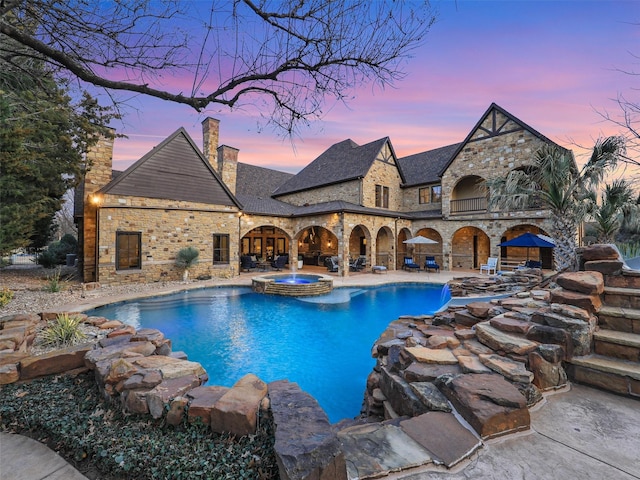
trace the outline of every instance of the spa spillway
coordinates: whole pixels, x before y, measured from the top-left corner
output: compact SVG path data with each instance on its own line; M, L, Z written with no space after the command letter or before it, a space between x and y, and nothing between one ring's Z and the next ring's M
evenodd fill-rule
M333 287L333 278L327 275L315 274L281 273L283 274L275 274L259 276L252 279L252 287L253 291L260 293L288 296L309 296L322 295L330 293Z

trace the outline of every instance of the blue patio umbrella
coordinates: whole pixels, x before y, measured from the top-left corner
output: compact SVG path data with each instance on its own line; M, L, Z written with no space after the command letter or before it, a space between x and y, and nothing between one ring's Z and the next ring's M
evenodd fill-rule
M527 261L529 258L529 248L551 248L555 247L555 244L547 240L541 236L533 233L528 232L519 236L507 241L503 242L498 245L501 247L527 247Z

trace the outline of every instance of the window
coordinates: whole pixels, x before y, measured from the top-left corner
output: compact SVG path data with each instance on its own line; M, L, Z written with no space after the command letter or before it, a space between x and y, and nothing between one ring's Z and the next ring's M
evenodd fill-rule
M116 270L141 269L141 232L116 232Z
M436 185L431 187L431 203L440 203L441 201L442 193L442 189L441 185Z
M229 264L229 234L213 234L213 264Z
M383 208L389 208L389 188L385 186L380 185L376 185L375 194L375 206Z
M422 204L437 203L441 203L442 189L441 185L436 185L428 187L419 188L419 203Z

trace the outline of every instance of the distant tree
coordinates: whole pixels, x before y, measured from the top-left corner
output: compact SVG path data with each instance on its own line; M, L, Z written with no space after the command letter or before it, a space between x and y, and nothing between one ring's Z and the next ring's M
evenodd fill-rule
M15 60L9 64L0 57L0 158L0 253L5 254L17 248L31 246L40 247L46 245L51 236L54 216L61 206L63 196L76 182L84 168L84 155L89 147L96 142L98 133L109 134L108 130L101 127L109 122L113 115L110 111L99 106L95 100L87 94L74 103L65 84L56 81L51 71L46 69L46 64L36 59L22 59L23 64Z
M554 250L555 270L575 269L575 253L578 224L582 222L589 211L590 203L586 201L590 192L602 181L606 173L614 169L624 152L624 138L616 136L598 140L589 159L581 169L578 168L571 152L556 145L547 144L537 151L533 160L533 166L526 170L513 170L504 178L488 179L487 184L490 192L489 205L491 209L523 209L533 204L550 211L552 225L550 234L556 242Z
M113 90L133 92L188 105L199 111L211 104L235 108L253 104L273 124L291 133L298 123L321 115L326 96L342 101L352 97L352 90L370 80L388 86L403 77L402 64L423 41L435 18L427 0L304 0L216 0L193 2L178 0L125 0L109 2L70 0L3 0L0 5L0 53L6 62L16 63L38 57L57 69L91 84ZM20 48L7 48L6 39L14 41ZM184 82L166 81L176 77L185 78Z
M618 233L623 227L628 231L636 230L638 226L640 207L636 200L631 184L625 179L614 180L611 184L606 184L600 195L594 190L590 191L586 203L590 205L589 213L597 234L597 242L602 243L613 243Z

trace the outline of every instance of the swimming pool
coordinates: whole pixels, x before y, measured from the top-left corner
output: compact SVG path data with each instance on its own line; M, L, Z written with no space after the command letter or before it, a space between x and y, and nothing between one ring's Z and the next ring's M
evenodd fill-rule
M245 287L224 287L194 290L101 307L86 313L120 320L139 328L157 328L172 340L173 350L186 352L190 360L200 362L210 376L208 384L230 386L247 373L254 373L266 382L283 379L298 383L301 388L315 397L333 422L359 415L367 378L375 363L371 356L371 347L390 322L402 315L417 315L435 313L450 299L447 286L422 284L404 284L372 288L340 288L325 296L297 298L257 294Z

